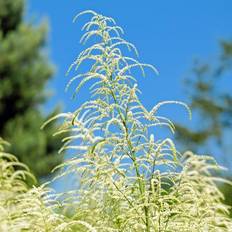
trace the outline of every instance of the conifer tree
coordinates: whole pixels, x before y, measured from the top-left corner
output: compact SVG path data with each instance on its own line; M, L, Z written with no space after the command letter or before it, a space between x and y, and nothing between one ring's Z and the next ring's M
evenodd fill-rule
M46 41L47 25L43 24L34 27L31 23L24 22L23 17L25 2L22 0L0 0L0 135L9 141L13 145L8 151L17 154L20 161L26 163L37 177L44 176L50 172L52 168L61 162L61 157L55 154L59 145L59 139L52 136L56 122L50 125L50 127L42 131L40 127L47 117L40 111L41 104L45 102L47 97L44 89L47 82L52 76L53 72L53 68L42 51ZM55 109L48 117L55 113Z

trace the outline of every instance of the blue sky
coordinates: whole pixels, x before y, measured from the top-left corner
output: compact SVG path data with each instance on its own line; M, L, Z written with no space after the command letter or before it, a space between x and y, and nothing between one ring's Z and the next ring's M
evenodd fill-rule
M123 28L125 32L124 38L135 44L140 54L140 61L155 65L160 72L159 76L150 75L146 78L139 78L139 85L143 93L142 98L145 105L150 107L160 101L167 100L178 100L185 101L186 97L183 90L182 79L190 73L194 58L199 58L206 61L214 61L219 54L219 41L222 39L232 39L232 0L177 0L173 1L169 0L133 0L102 1L72 0L46 1L28 0L26 11L26 19L35 23L39 22L44 19L48 20L50 27L46 51L54 64L56 65L56 72L53 78L49 83L48 88L53 90L53 95L45 107L46 112L58 103L62 103L63 107L63 111L70 111L76 109L80 102L86 100L88 90L84 89L76 100L71 100L72 93L65 93L64 89L69 77L64 77L68 68L79 52L83 49L79 42L81 34L80 29L84 22L73 24L72 19L78 13L84 10L91 9L97 12L114 18L119 26ZM168 112L172 119L190 123L185 112L179 108L170 106Z
M70 101L71 93L65 93L64 88L68 79L65 75L66 70L75 57L82 48L79 43L81 23L72 24L72 19L76 14L83 10L92 9L100 13L113 17L120 26L122 26L125 32L125 38L136 45L140 53L140 60L149 63L154 64L160 72L159 76L151 76L145 79L139 79L139 85L144 93L142 97L145 103L148 107L159 101L172 99L179 100L185 100L185 96L183 93L182 80L184 76L190 72L192 62L194 58L199 58L207 60L214 60L218 54L219 49L218 42L223 38L229 39L232 38L232 0L188 0L177 0L173 1L163 0L147 0L141 1L137 0L97 1L75 0L43 1L29 0L27 6L27 19L37 22L45 18L49 21L50 27L47 52L56 66L57 70L53 80L49 83L49 87L55 91L53 96L47 105L48 109L57 102L63 102L64 110L72 110L79 103ZM81 95L81 99L85 98L84 91Z

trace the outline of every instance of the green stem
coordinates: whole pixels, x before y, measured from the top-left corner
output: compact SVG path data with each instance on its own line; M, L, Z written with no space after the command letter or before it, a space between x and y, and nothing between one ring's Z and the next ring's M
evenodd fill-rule
M138 164L136 160L136 156L132 145L131 142L128 137L128 129L126 123L126 122L121 111L119 107L117 107L117 110L119 114L121 120L125 128L126 132L126 138L129 148L130 152L130 156L129 157L131 158L135 168L137 179L138 179L139 189L141 196L145 197L145 188L143 183L141 177L139 170L139 168ZM150 232L150 228L149 211L149 207L145 205L144 207L145 219L146 228L146 232ZM112 89L111 88L111 93L114 100L114 102L117 106L117 100L115 95Z

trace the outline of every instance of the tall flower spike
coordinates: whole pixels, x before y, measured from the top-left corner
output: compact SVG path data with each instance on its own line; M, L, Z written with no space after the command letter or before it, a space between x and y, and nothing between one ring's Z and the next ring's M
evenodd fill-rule
M68 72L78 72L69 82L67 86L75 85L75 95L88 83L90 83L91 99L81 105L75 112L56 116L64 119L64 124L56 134L71 132L71 136L65 138L61 151L68 149L75 153L74 157L60 166L64 169L59 176L63 176L72 173L78 178L77 183L78 187L71 192L65 203L75 219L87 223L96 231L144 231L148 232L157 231L190 231L198 231L204 228L220 231L228 231L232 223L228 220L226 207L220 202L221 195L209 174L212 167L207 157L199 157L191 153L186 159L176 150L174 142L169 138L157 140L157 126L166 126L174 132L174 126L170 119L157 115L158 109L165 104L177 104L186 107L191 117L191 113L186 104L176 101L161 102L149 110L144 107L138 96L139 91L135 76L139 74L134 69L139 68L144 76L146 68L151 68L157 75L157 71L153 65L141 63L134 58L129 57L127 49L137 51L133 45L121 38L122 30L112 18L101 15L93 11L86 11L76 15L75 20L86 14L91 15L91 19L83 26L84 34L81 39L82 43L93 42L90 46L81 52L71 66ZM85 67L85 72L81 73L81 66ZM194 163L193 167L189 167L190 163ZM215 196L210 196L212 191Z

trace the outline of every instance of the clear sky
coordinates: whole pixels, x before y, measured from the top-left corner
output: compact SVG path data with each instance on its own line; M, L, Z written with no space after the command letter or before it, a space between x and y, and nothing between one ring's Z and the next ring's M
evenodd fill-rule
M126 39L135 44L139 51L141 61L150 63L155 65L160 72L160 76L151 76L138 82L144 94L143 97L145 103L148 107L161 100L185 100L181 81L185 75L189 73L194 58L199 58L207 60L213 60L218 55L219 47L219 41L223 38L228 39L232 38L232 0L177 0L173 1L169 0L106 0L95 0L90 1L86 0L65 0L51 1L28 0L27 9L27 18L34 21L39 21L44 18L48 20L50 25L50 29L48 41L48 53L57 68L56 74L49 85L55 92L52 99L47 106L48 107L57 102L63 102L66 111L75 108L76 102L70 102L71 93L64 93L64 87L68 79L65 75L66 70L75 57L82 48L79 43L81 23L72 24L73 17L82 10L91 9L103 14L113 17L119 25L123 27ZM81 98L85 98L85 93L82 93Z
M178 100L185 101L186 96L184 94L182 82L184 76L190 72L194 58L199 58L208 61L212 61L217 58L219 51L219 41L222 39L232 39L232 0L226 0L133 0L64 0L52 1L28 0L26 12L26 19L37 22L44 18L48 20L50 27L47 50L50 57L57 69L53 79L49 84L50 88L55 91L53 96L46 106L47 111L52 105L63 102L63 110L68 111L75 109L78 104L78 99L74 101L70 100L72 93L65 93L64 89L68 79L65 74L68 67L82 48L79 43L81 34L80 29L83 24L79 23L73 24L72 19L78 13L84 10L91 9L105 15L113 17L119 26L123 28L125 32L124 38L135 44L139 51L140 55L140 60L143 62L154 64L160 72L160 76L155 76L151 75L144 79L139 79L139 85L143 93L142 99L147 107L150 107L156 103L163 100ZM187 120L186 114L180 109L172 106L169 111L172 119ZM87 90L81 92L80 98L81 102L85 99ZM232 85L232 81L228 84Z

